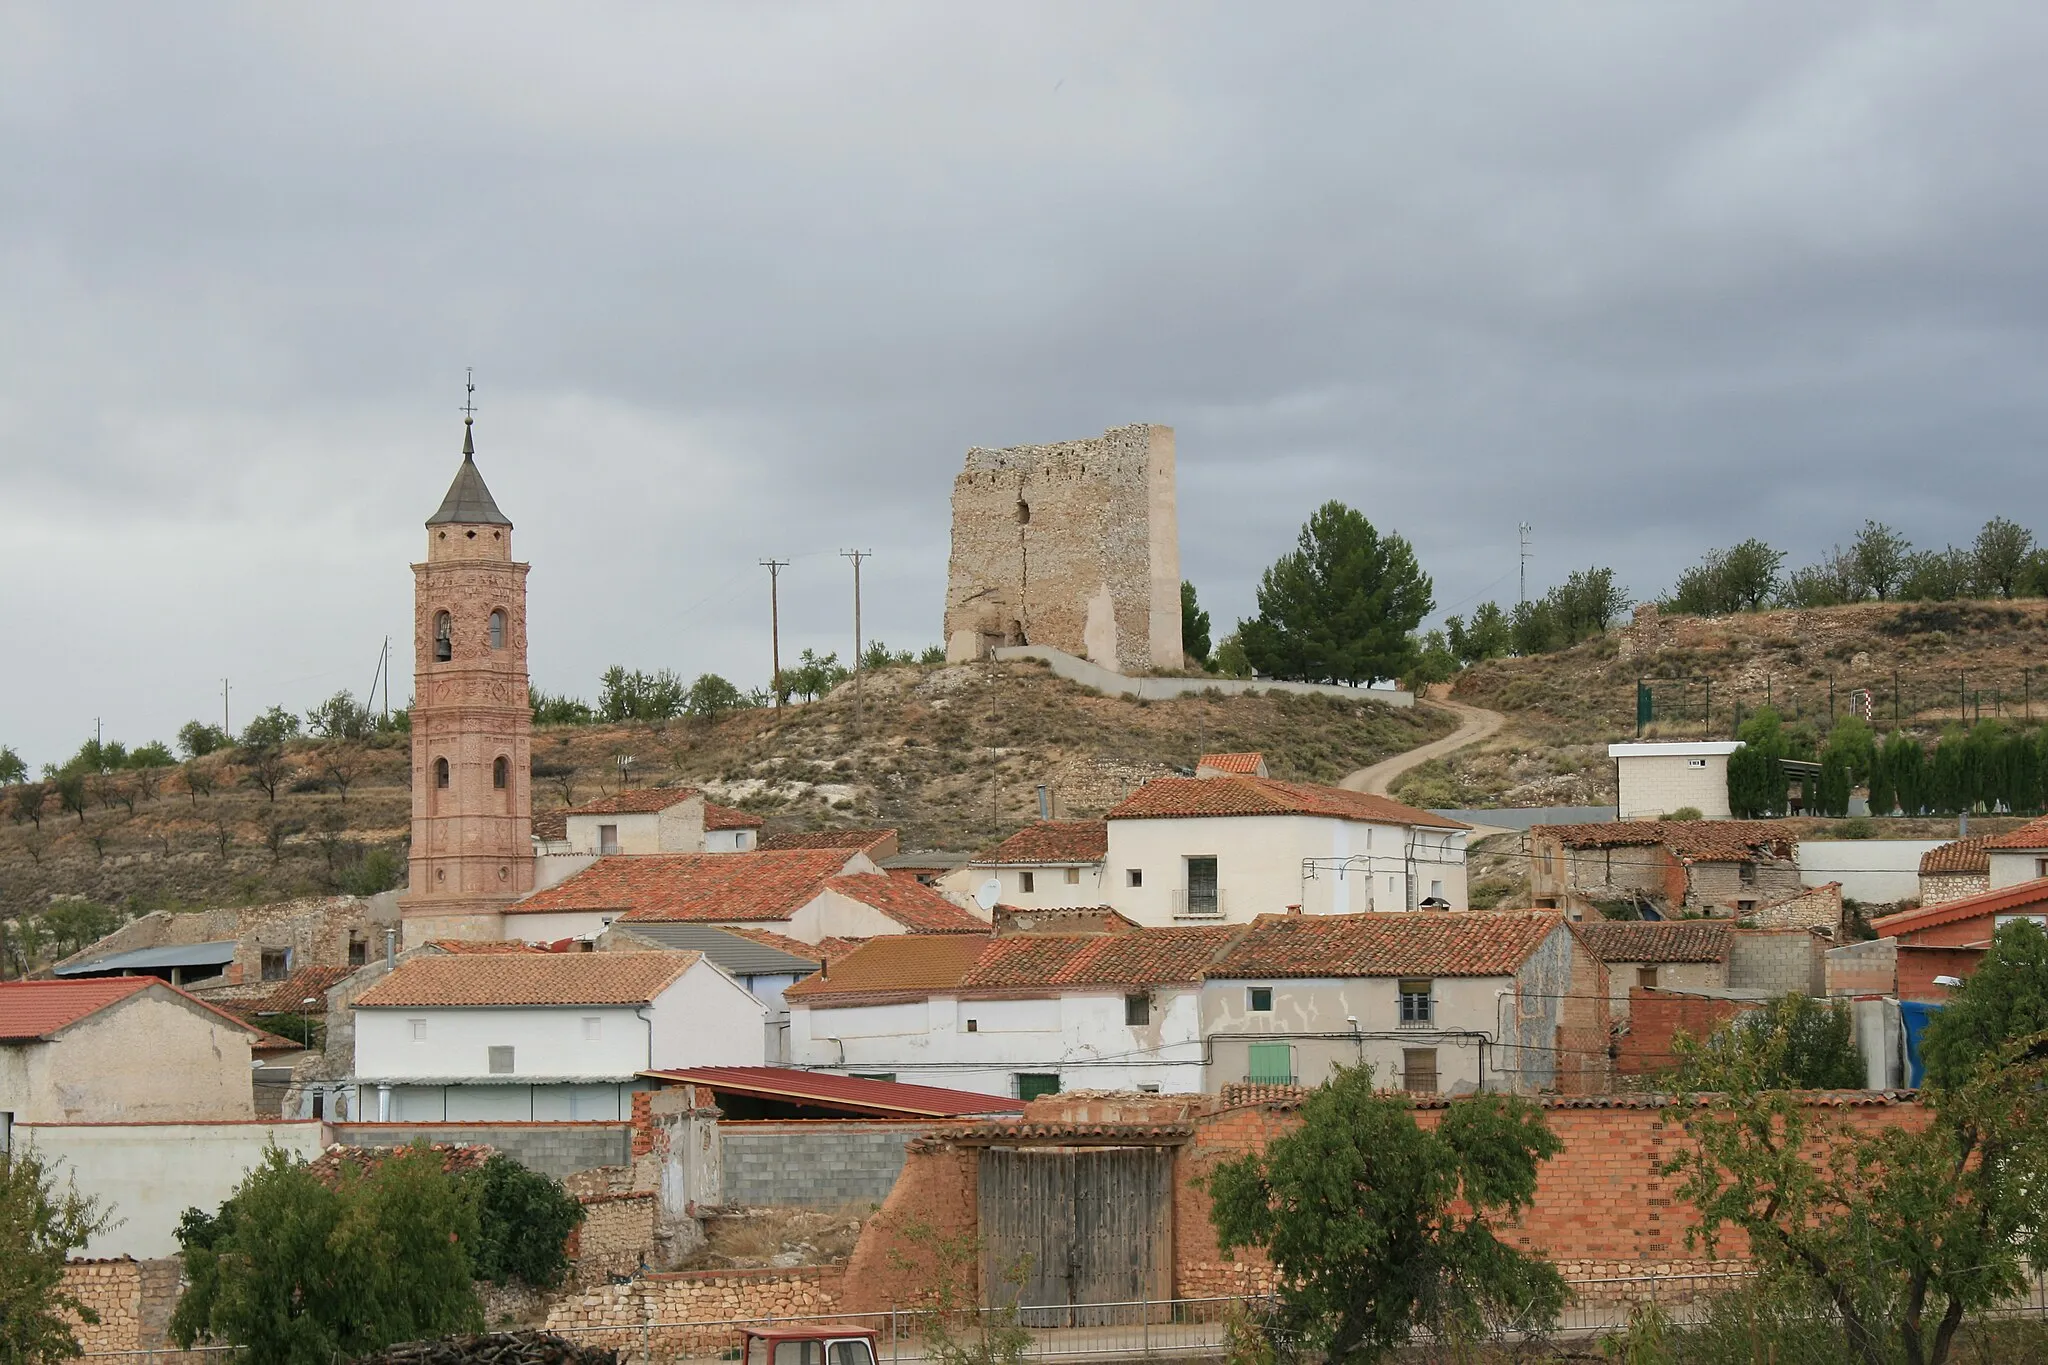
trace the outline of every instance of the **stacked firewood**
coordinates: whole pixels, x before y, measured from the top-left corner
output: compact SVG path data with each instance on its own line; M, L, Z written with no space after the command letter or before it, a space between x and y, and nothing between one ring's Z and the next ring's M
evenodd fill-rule
M614 1351L578 1345L561 1336L543 1331L515 1331L472 1335L462 1335L396 1345L381 1352L359 1358L355 1365L619 1365Z

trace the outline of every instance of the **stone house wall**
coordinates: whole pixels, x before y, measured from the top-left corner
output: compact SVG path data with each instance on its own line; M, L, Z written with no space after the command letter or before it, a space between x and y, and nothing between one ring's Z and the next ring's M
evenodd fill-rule
M1687 886L1682 908L1714 916L1745 917L1757 908L1801 896L1805 890L1801 872L1793 859L1759 858L1753 862L1695 860L1688 866ZM1745 881L1743 868L1754 866L1753 879Z
M96 1313L100 1321L93 1325L74 1320L74 1329L83 1352L153 1350L166 1344L166 1329L180 1291L180 1265L176 1259L140 1260L125 1258L69 1261L64 1271L63 1287ZM185 1353L172 1351L166 1359L184 1358Z
M612 1349L636 1360L645 1344L656 1358L717 1358L741 1345L735 1322L774 1318L834 1316L841 1308L842 1273L835 1267L790 1270L736 1270L645 1275L624 1283L600 1285L557 1302L547 1315L545 1330L564 1333L579 1346Z
M575 1262L576 1283L585 1285L603 1282L612 1275L633 1273L658 1262L657 1231L658 1197L652 1189L583 1196L580 1200L586 1220L570 1235L569 1254Z
M1818 929L1833 933L1840 929L1844 912L1841 883L1833 882L1804 892L1788 900L1762 906L1748 917L1757 927L1767 929Z
M1919 897L1922 908L1937 906L1988 892L1991 888L1989 873L1965 874L1922 874L1919 879Z

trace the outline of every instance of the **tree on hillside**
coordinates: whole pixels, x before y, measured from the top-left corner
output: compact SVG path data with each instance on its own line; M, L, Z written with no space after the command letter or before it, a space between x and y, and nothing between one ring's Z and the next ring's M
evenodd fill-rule
M1786 576L1781 596L1784 605L1800 608L1828 607L1861 600L1864 594L1860 586L1854 553L1836 546L1828 557L1816 564L1796 570Z
M470 1279L478 1225L474 1199L443 1172L439 1155L421 1145L377 1163L366 1173L346 1169L332 1185L273 1147L215 1215L187 1209L178 1229L188 1287L172 1315L169 1334L185 1349L202 1340L239 1344L249 1365L327 1365L393 1344L482 1327L482 1313Z
M194 720L188 722L178 730L177 738L181 751L189 758L203 757L227 746L230 741L226 732L219 727Z
M1774 549L1760 539L1750 538L1728 550L1722 562L1723 582L1731 600L1740 608L1752 611L1760 610L1777 592L1785 553Z
M1972 548L1976 581L1980 591L1995 591L1999 596L2009 599L2013 597L2034 547L2032 532L2003 517L1993 517L1980 531Z
M51 903L39 916L42 927L54 945L65 955L79 951L120 927L123 921L121 913L112 907L88 900L61 900Z
M1742 1232L1764 1283L1796 1299L1819 1320L1836 1322L1850 1356L1866 1365L1944 1365L1964 1316L2025 1292L2030 1264L2048 1262L2048 1125L2038 1120L2039 1092L2048 1078L2048 1063L2010 1057L1955 1088L1931 1087L1921 1097L1931 1114L1925 1129L1860 1127L1792 1092L1767 1086L1766 1057L1742 1057L1715 1081L1723 1088L1705 1098L1681 1094L1664 1113L1690 1139L1662 1169L1679 1178L1675 1193L1698 1209L1701 1221L1686 1240L1714 1258L1728 1229Z
M1946 1005L1930 1023L1922 1047L1929 1084L1952 1087L1963 1084L1972 1073L2011 1042L2048 1031L2048 932L2030 920L2018 919L1999 927L1981 964L1962 989L1952 992Z
M243 731L240 742L245 749L277 748L300 735L300 723L298 717L280 706L273 706L250 721Z
M1865 1064L1853 1041L1851 1016L1845 1003L1824 1003L1793 992L1724 1023L1702 1041L1680 1034L1674 1041L1684 1086L1697 1091L1715 1091L1732 1084L1749 1084L1761 1090L1820 1090L1861 1089L1866 1078Z
M783 683L791 692L809 702L826 693L850 676L847 670L839 664L836 651L821 656L806 647L801 653L797 667L783 670Z
M736 709L744 709L751 704L748 697L730 682L718 674L703 674L690 685L685 700L686 714L702 719L713 720Z
M1238 635L1250 663L1262 674L1279 678L1359 685L1403 676L1412 665L1417 647L1412 633L1434 605L1432 580L1420 570L1410 543L1396 533L1380 534L1362 514L1334 500L1319 508L1301 530L1296 549L1266 569L1257 591L1258 617L1239 623Z
M375 729L374 719L368 709L357 702L350 691L343 688L305 713L307 725L315 735L330 739L360 739Z
M1513 649L1511 627L1506 614L1497 603L1488 600L1475 609L1469 627L1457 616L1448 617L1445 624L1447 643L1462 665L1469 665L1486 659L1507 655Z
M243 781L254 789L262 791L270 802L274 803L280 786L295 770L295 766L285 755L281 748L266 747L259 749L246 749L243 754Z
M60 1188L54 1171L19 1140L12 1148L0 1148L0 1360L13 1365L49 1365L81 1354L74 1327L99 1323L97 1313L64 1285L66 1260L111 1223L110 1216L97 1199L81 1196L68 1178Z
M1180 590L1183 646L1184 654L1198 665L1206 664L1211 650L1211 619L1209 613L1198 605L1195 585L1183 579Z
M586 724L593 720L595 714L587 703L565 695L553 695L530 687L529 697L534 725L559 725Z
M0 745L0 785L12 785L25 782L29 774L29 768L18 752L11 747Z
M1344 1068L1303 1100L1300 1127L1256 1153L1219 1165L1207 1179L1221 1248L1261 1247L1279 1270L1279 1326L1333 1362L1364 1362L1382 1358L1421 1329L1454 1341L1469 1341L1501 1321L1539 1328L1554 1320L1565 1300L1564 1280L1549 1262L1506 1246L1493 1226L1516 1218L1533 1201L1539 1164L1563 1149L1534 1103L1488 1093L1455 1101L1433 1131L1420 1128L1405 1095L1375 1093L1371 1067Z
M48 785L37 782L23 782L9 789L10 813L15 822L28 821L39 831L40 823L49 789Z
M1907 571L1912 551L1910 541L1887 525L1867 519L1853 542L1850 551L1860 595L1865 592L1882 600L1890 599L1898 590Z
M57 794L63 810L76 816L81 825L85 823L85 815L89 805L89 796L85 773L80 771L56 772L51 785Z
M1943 550L1915 553L1908 561L1898 592L1899 598L1916 601L1948 601L1967 597L1972 591L1976 570L1974 556L1968 551L1948 547Z

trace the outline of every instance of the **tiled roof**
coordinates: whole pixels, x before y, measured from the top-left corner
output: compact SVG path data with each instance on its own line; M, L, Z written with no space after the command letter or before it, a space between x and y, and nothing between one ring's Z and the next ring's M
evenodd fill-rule
M1379 796L1337 788L1248 776L1228 776L1204 779L1172 777L1152 780L1106 814L1106 819L1183 818L1277 815L1310 815L1374 823L1457 830L1470 828L1462 823Z
M1251 775L1256 773L1264 761L1263 754L1256 752L1238 753L1215 753L1202 755L1197 764L1198 770L1206 768L1226 773Z
M859 873L834 877L825 884L828 889L875 909L904 926L913 934L960 933L988 934L991 926L914 878L894 876L886 873Z
M997 904L993 913L996 930L999 935L1032 934L1093 934L1125 932L1139 927L1137 923L1108 905L1031 908Z
M545 953L547 949L519 940L477 940L435 939L428 940L425 946L447 954L475 955L482 954Z
M1107 824L1100 820L1044 821L1026 827L991 848L975 855L971 865L1060 864L1100 863L1106 857Z
M564 810L563 815L583 816L613 814L641 814L661 811L700 795L696 789L688 787L657 787L653 788L631 788Z
M896 837L897 831L889 829L854 828L795 832L780 832L764 835L759 842L761 849L836 849L863 851Z
M1195 1125L1187 1123L1123 1123L991 1121L934 1129L906 1144L911 1151L928 1152L950 1145L1026 1145L1039 1144L1073 1146L1181 1145L1195 1136Z
M835 964L867 942L866 938L825 937L816 944L809 944L774 931L752 926L723 926L723 931L816 962L820 961Z
M1987 837L1983 842L1988 850L2021 850L2048 849L2048 817L2042 817L2005 834Z
M338 1185L345 1170L361 1175L410 1148L348 1146L337 1144L329 1147L320 1155L307 1164L308 1173L327 1186ZM480 1169L498 1150L490 1145L433 1143L428 1150L439 1158L441 1171L448 1175L465 1175Z
M1746 861L1762 852L1781 857L1791 857L1791 840L1782 826L1770 821L1623 821L1570 825L1533 825L1531 837L1549 836L1566 848L1593 849L1663 845L1686 859L1696 861Z
M769 1066L741 1067L702 1067L646 1072L642 1075L705 1086L717 1092L788 1101L878 1117L955 1118L974 1115L1022 1112L1024 1102L982 1093Z
M316 1010L325 1010L325 992L358 969L348 967L312 966L299 969L265 995L240 1003L236 1012L251 1016L281 1013L301 1013L305 1011L304 1001L309 998L316 1000Z
M1702 963L1727 961L1733 942L1732 926L1728 922L1684 921L1604 921L1579 923L1576 930L1594 954L1606 963Z
M1204 926L1143 929L1111 934L1053 935L1023 935L992 940L959 984L962 992L984 989L1150 986L1198 981L1204 970L1244 932L1242 927Z
M1987 875L1989 871L1989 857L1984 837L1957 840L1937 846L1923 854L1919 863L1919 875Z
M703 956L695 952L588 953L427 956L403 963L356 1000L357 1008L395 1007L418 1008L648 1004Z
M228 1012L154 977L138 976L0 982L0 1042L24 1042L45 1039L106 1008L154 987L161 987L185 1001L252 1035L264 1037L263 1031Z
M662 919L708 922L783 921L819 895L826 881L842 873L849 856L844 850L795 850L700 854L617 855L605 857L553 887L541 890L508 908L511 914L571 911L616 911L629 920Z
M548 842L560 842L567 838L565 809L557 809L533 813L530 822L530 831L533 838Z
M948 935L895 935L873 938L825 971L797 983L784 991L787 1000L818 1004L849 1003L876 996L913 996L955 989L963 975L974 966L988 940L976 936Z
M759 828L765 823L762 817L746 812L716 804L707 800L704 805L703 828L708 831L717 830L750 829Z
M2030 910L2037 906L2048 905L2048 879L2037 879L1933 906L1886 915L1871 921L1871 927L1879 937L1894 937L1971 919Z
M1337 916L1261 915L1241 941L1205 972L1210 978L1416 976L1511 976L1548 936L1565 922L1557 913L1533 911L1497 912L1460 911L1371 913Z

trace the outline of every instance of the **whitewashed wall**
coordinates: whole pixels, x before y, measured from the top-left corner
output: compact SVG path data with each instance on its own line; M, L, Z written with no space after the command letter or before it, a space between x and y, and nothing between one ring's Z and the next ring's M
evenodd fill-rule
M1918 869L1922 855L1948 840L1872 840L1802 840L1796 847L1795 857L1805 886L1818 886L1840 881L1844 897L1867 903L1891 903L1919 896Z

